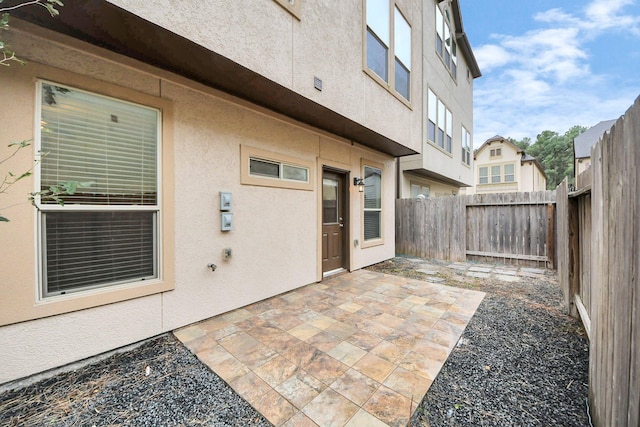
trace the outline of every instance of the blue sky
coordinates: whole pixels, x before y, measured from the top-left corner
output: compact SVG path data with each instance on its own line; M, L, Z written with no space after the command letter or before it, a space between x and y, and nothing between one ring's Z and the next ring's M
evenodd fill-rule
M487 139L497 134L518 139L528 136L535 140L537 134L544 130L556 131L562 134L574 125L591 126L602 120L617 118L622 115L640 94L640 0L566 0L562 1L540 0L517 1L511 0L460 0L464 27L483 75L474 81L474 144L477 148Z

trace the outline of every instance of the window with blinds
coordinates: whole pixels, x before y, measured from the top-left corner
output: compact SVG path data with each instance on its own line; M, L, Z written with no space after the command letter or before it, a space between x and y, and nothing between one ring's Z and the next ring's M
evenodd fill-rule
M382 238L382 213L381 184L382 186L381 177L382 171L376 167L364 166L364 180L365 184L364 191L364 241Z
M41 270L42 295L46 297L94 288L158 278L158 233L159 199L158 195L160 114L159 110L43 81L40 84L40 130L39 147L43 155L40 167L40 188L44 191L63 182L74 181L82 184L73 195L63 195L64 206L45 198L39 202L41 229Z

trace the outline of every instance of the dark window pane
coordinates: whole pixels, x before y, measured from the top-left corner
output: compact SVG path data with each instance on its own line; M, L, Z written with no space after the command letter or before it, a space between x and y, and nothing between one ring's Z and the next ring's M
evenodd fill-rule
M269 177L278 178L280 177L280 164L257 159L250 158L250 174L253 175Z
M155 257L155 212L139 212L119 211L117 212L48 212L43 215L45 233L43 249L45 285L43 291L47 295L66 293L105 285L144 280L157 277Z
M381 211L364 211L364 239L367 240L373 239L377 239L381 238Z
M446 137L446 151L450 153L451 153L452 147L452 140L450 136L448 134Z
M408 69L396 58L395 65L395 88L398 93L402 95L405 99L409 100L410 86L410 73Z
M443 54L443 42L442 38L438 35L436 41L436 49L439 55L442 56Z
M437 137L437 144L442 148L444 148L444 132L442 129L438 128Z
M435 138L436 130L436 126L434 122L430 121L428 121L428 137L429 141L434 142L436 142L436 136Z
M387 69L388 59L388 49L376 36L368 27L367 29L367 66L385 81L388 81L388 73Z

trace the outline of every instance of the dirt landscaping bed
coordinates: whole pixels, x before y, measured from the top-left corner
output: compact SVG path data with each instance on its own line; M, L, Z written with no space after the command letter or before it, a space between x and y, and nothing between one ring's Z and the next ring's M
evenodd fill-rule
M588 359L588 343L581 323L563 314L561 304L562 296L552 273L525 274L508 267L493 266L492 273L485 273L490 268L477 264L452 265L448 262L398 257L369 268L376 271L484 291L487 295L411 420L411 426L589 426L586 407ZM269 426L268 422L170 334L165 334L130 350L69 372L63 373L18 389L0 392L0 425L40 426L177 425L238 426Z

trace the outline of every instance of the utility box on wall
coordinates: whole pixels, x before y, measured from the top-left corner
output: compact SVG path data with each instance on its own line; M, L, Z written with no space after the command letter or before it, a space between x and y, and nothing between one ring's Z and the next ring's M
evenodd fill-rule
M233 213L224 212L222 213L221 214L221 231L231 231L232 229L233 217Z

